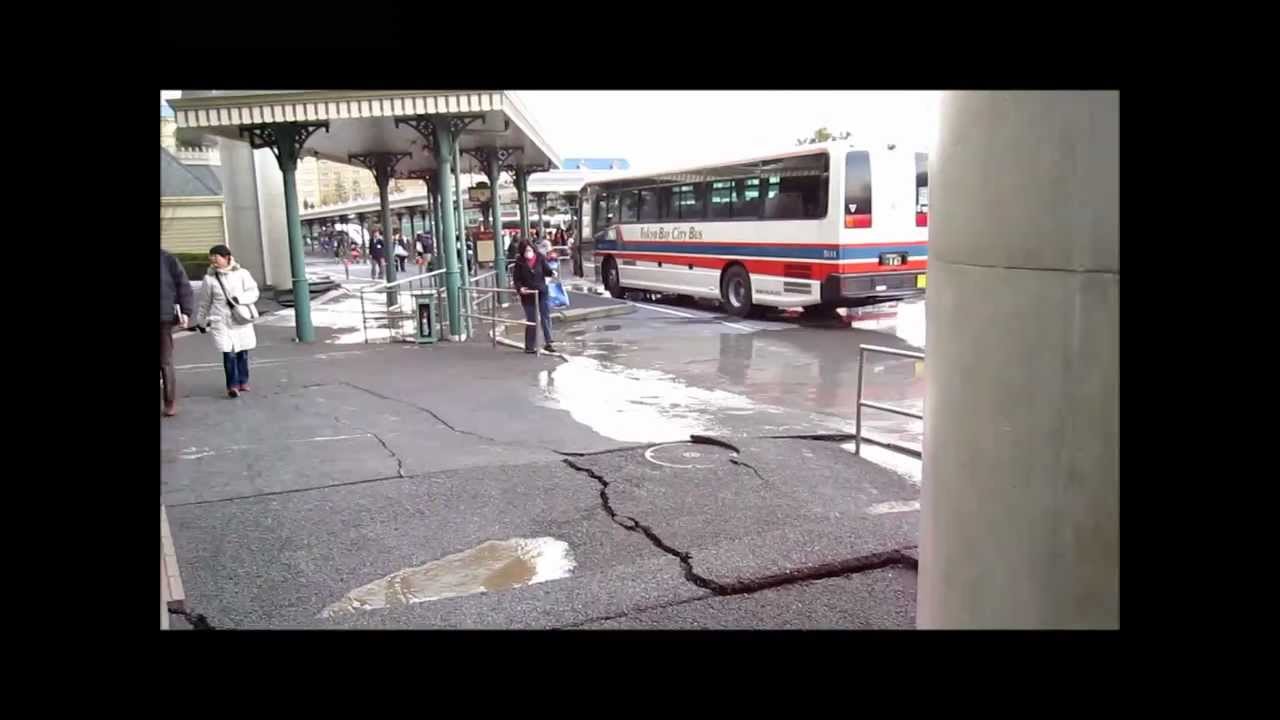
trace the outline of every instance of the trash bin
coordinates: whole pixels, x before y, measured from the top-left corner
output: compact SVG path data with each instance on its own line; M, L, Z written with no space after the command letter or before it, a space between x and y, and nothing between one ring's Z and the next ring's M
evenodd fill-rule
M420 344L437 342L440 338L439 320L436 299L433 295L416 297L416 330L415 341Z

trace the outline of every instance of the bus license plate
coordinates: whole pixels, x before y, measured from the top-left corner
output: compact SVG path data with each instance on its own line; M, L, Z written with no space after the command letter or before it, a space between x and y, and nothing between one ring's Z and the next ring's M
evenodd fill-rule
M926 277L928 276L922 274L917 276L917 288L926 288Z
M905 264L907 260L907 253L880 253L880 265L885 266L900 266Z

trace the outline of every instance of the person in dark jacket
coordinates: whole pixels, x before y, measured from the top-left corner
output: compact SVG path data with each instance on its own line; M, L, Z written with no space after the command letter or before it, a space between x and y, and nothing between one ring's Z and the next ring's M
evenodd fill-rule
M527 321L535 323L535 315L539 316L545 343L543 349L551 353L554 349L552 343L549 302L546 281L546 277L554 277L554 273L547 264L545 258L536 251L527 238L520 243L518 256L513 269L513 283L521 298L522 305ZM537 328L533 325L525 327L525 353L536 353Z
M375 227L372 234L372 239L370 243L371 275L372 279L385 278L386 245L386 241L383 239L381 229Z
M184 268L176 258L161 248L160 253L160 365L163 394L163 415L172 416L176 414L176 374L173 362L173 331L176 324L186 325L195 308L193 292Z

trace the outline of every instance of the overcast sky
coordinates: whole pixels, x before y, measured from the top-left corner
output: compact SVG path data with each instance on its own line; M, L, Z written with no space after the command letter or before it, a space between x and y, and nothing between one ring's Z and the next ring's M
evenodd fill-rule
M895 142L910 148L931 149L936 134L939 91L516 91L519 98L552 148L562 157L620 157L628 159L634 169L660 168L693 162L765 153L795 145L795 140L825 126L834 133L849 130L855 143ZM177 91L162 91L161 98L176 97Z

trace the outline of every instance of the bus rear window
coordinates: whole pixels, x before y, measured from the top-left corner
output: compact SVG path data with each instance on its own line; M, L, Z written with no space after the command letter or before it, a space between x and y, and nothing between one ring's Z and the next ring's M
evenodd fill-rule
M924 153L915 153L915 199L916 227L927 227L928 221L929 194L928 189L928 155Z
M872 226L872 200L870 160L868 151L850 151L846 157L844 228L865 228Z

